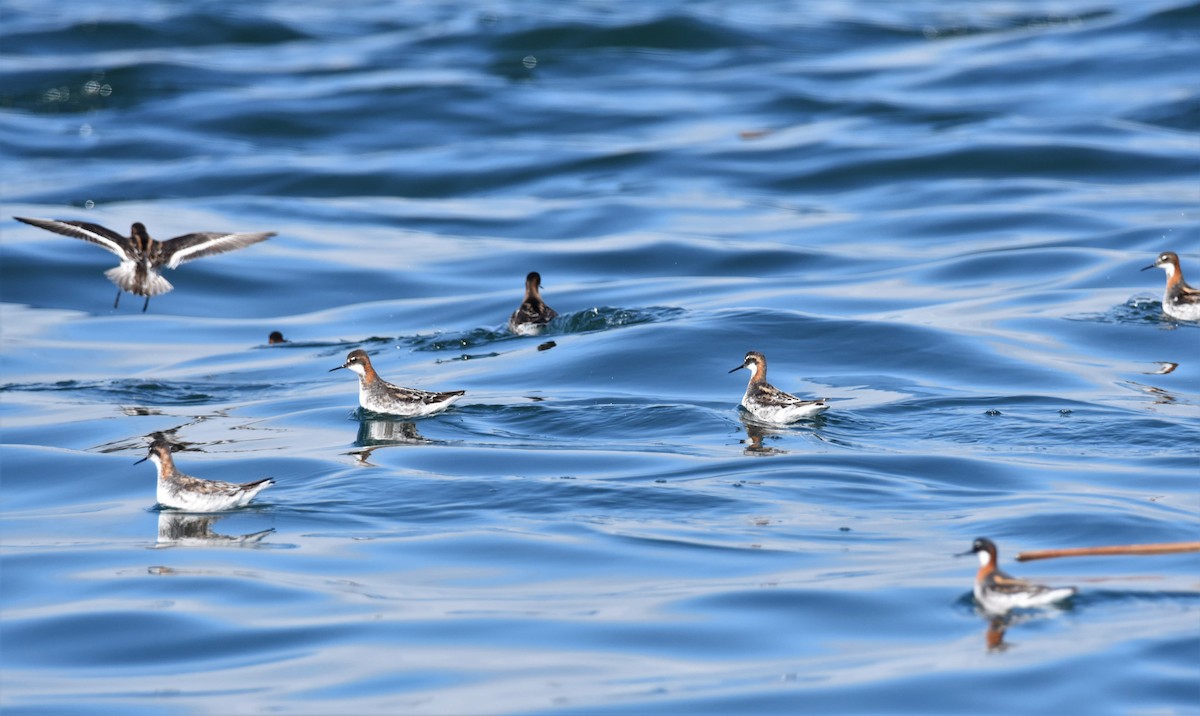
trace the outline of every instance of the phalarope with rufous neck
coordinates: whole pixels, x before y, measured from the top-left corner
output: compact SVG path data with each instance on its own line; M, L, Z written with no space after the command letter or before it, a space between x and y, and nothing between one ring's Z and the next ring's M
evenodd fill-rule
M976 538L971 549L957 556L977 555L981 566L976 575L973 588L975 599L987 611L993 613L1003 613L1016 608L1031 608L1045 606L1064 600L1076 594L1077 590L1073 587L1054 588L1015 578L1001 571L997 565L997 547L991 540L986 538Z
M1176 253L1167 251L1160 254L1154 263L1141 269L1143 271L1155 268L1162 268L1166 273L1166 286L1162 302L1162 309L1167 315L1181 320L1200 321L1200 290L1188 285L1184 279L1179 259Z
M243 506L265 488L276 483L270 478L242 484L208 480L187 475L178 471L173 463L171 442L161 435L156 435L149 447L148 455L134 464L139 464L148 459L154 462L157 468L157 500L160 506L192 512L215 512Z
M396 386L381 379L374 369L367 353L359 348L349 353L343 365L332 368L330 372L345 368L359 376L359 403L361 407L376 413L407 417L416 417L429 415L443 411L464 395L466 391L432 392Z
M785 424L814 416L828 409L825 399L805 400L780 390L766 382L767 363L763 354L756 351L751 351L746 354L743 364L729 371L730 373L746 368L752 372L741 405L754 417L765 422L780 424Z

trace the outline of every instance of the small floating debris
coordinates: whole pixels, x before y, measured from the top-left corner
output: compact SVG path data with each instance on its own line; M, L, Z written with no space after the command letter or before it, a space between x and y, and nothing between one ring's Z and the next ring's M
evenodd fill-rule
M759 129L755 130L744 130L739 133L740 138L744 140L750 140L759 139L772 134L775 130L767 129Z
M552 341L548 341L539 345L537 348L538 351L545 351L550 349L556 347L556 342Z

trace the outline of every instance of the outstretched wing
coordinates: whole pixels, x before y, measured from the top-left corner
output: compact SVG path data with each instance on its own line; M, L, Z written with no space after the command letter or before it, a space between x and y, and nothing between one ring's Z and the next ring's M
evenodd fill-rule
M162 242L165 255L169 256L167 267L173 269L186 262L199 258L239 249L265 240L275 235L275 232L250 233L225 233L201 232L180 236Z
M84 222L15 217L18 221L69 237L77 238L94 243L123 258L127 257L129 250L130 239L100 225Z

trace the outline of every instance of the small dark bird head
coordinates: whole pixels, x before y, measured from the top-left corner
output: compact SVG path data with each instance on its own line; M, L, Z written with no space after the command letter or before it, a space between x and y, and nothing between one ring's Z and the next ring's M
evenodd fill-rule
M542 287L541 275L537 272L530 272L526 278L526 295L527 299L535 299L540 300L540 291Z
M279 344L287 342L284 338L281 332L275 331L269 334L268 344L272 345Z

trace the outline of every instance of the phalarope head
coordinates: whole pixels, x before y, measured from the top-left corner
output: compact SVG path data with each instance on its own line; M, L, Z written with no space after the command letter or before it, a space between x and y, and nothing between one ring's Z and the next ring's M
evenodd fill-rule
M766 365L766 361L765 357L762 353L755 351L748 351L742 364L730 370L729 374L745 368L752 372L751 381L753 381L765 379Z
M366 377L374 372L370 359L367 353L361 349L355 349L348 354L345 362L341 365L331 369L330 372L345 368L350 370L355 373L360 377Z
M269 334L268 343L270 345L281 344L287 342L280 331L274 331Z
M997 554L997 548L993 541L987 538L980 537L973 541L971 549L961 553L956 554L955 556L968 556L974 554L978 557L981 567L995 566Z
M171 455L174 445L165 436L160 433L155 433L149 446L147 455L134 463L135 465L150 460L161 470L165 467L168 469L173 469L173 459Z
M1154 263L1141 269L1141 271L1149 270L1155 268L1163 268L1166 273L1169 280L1180 272L1180 263L1177 254L1173 252L1168 251L1160 254Z
M530 272L526 278L526 294L528 297L537 298L540 300L540 290L542 286L541 278L539 272Z
M1194 290L1187 286L1184 280L1181 265L1178 255L1174 252L1167 251L1160 254L1154 263L1141 269L1143 271L1161 267L1166 272L1166 286L1169 293L1182 291L1190 293Z

